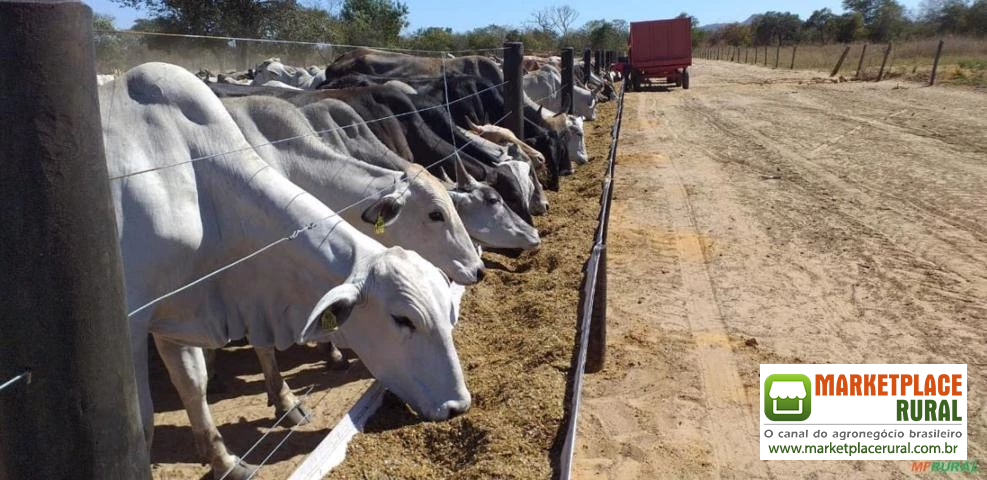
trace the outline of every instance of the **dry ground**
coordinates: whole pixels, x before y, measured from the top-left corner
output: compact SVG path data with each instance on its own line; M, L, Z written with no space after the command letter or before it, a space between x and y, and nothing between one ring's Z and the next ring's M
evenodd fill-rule
M614 101L599 106L599 121L586 123L587 145L592 161L562 181L561 192L549 192L550 213L535 220L544 241L539 251L512 258L486 252L487 276L483 283L467 289L455 339L473 401L471 412L446 423L422 423L402 403L389 399L369 422L366 434L357 436L344 463L330 478L361 479L396 478L548 478L552 471L550 451L557 446L568 372L575 336L577 301L583 266L590 251L599 211L599 199L615 105ZM315 412L313 423L300 428L274 454L257 478L274 480L286 478L369 385L368 374L357 361L347 372L327 372L316 350L297 347L278 355L287 382L298 393L315 384L306 402ZM273 425L273 408L267 407L262 378L255 356L246 346L222 351L217 361L221 377L231 380L229 393L208 396L213 414L231 452L241 455ZM211 478L208 467L199 463L185 413L163 367L152 371L156 431L152 456L155 479ZM246 460L258 465L289 432L285 428L275 429Z
M579 427L576 478L646 479L665 478L894 478L910 476L908 462L762 462L758 460L758 367L762 363L969 363L969 457L987 459L987 416L983 410L987 346L987 95L973 90L891 82L833 84L812 79L815 73L780 71L723 62L701 61L693 68L692 90L627 94L609 244L609 361L604 373L588 377Z

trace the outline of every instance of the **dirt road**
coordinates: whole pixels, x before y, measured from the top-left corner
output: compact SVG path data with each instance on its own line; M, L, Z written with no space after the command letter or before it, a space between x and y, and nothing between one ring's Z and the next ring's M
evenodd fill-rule
M610 235L609 363L604 373L588 377L580 421L577 478L896 478L910 475L908 462L762 462L758 459L758 369L760 363L968 363L969 378L969 458L987 459L987 398L982 394L987 374L987 102L984 92L900 83L828 83L811 73L780 71L723 62L699 62L692 71L692 90L627 94Z

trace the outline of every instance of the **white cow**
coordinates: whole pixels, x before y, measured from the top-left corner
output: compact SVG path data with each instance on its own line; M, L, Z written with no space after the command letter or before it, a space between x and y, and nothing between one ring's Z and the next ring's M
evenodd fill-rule
M351 225L387 246L401 246L414 250L441 269L455 282L466 285L477 283L483 277L484 267L457 212L444 187L418 165L410 166L406 172L398 172L367 164L328 147L315 132L303 114L293 105L278 98L263 96L250 96L235 98L224 98L222 102L250 144L260 146L255 149L265 161L292 181L336 210L356 204L341 214Z
M488 156L501 160L495 167L499 174L515 177L527 202L527 206L532 215L538 216L546 214L548 210L548 202L541 184L530 161L516 145L503 146L488 140L471 130L456 127L460 133L469 139L473 145L485 152Z
M586 152L584 129L585 126L583 117L566 114L556 113L542 106L537 105L526 97L524 101L526 105L537 109L539 114L550 126L554 130L560 133L561 137L566 143L569 159L578 164L586 164L589 160L587 150Z
M562 83L561 73L554 67L550 65L544 65L538 71L525 74L523 78L523 89L526 96L545 108L557 112L562 111L564 106L562 100ZM573 114L582 117L592 122L596 117L596 98L602 87L592 91L574 84L573 93Z
M273 58L265 61L255 67L252 85L264 85L271 81L277 81L292 87L296 87L300 89L314 89L326 80L324 71L320 70L313 74L311 68L309 70L285 65L277 58Z
M150 446L153 422L147 365L147 336L150 332L188 413L197 449L209 462L216 477L246 479L254 470L228 452L209 412L205 394L206 371L201 347L216 348L246 336L255 347L284 349L293 344L337 338L355 351L373 375L427 419L444 419L468 409L470 401L452 338L453 311L448 278L417 254L396 247L388 249L354 229L314 197L286 179L254 153L223 106L204 83L180 67L158 63L142 65L100 88L100 103L108 167L117 219L126 283L126 293L142 420ZM269 249L184 291L141 310L150 301L265 247Z
M489 247L516 249L531 249L541 245L538 231L522 219L508 207L499 193L488 185L480 183L473 188L471 183L463 179L461 185L470 185L469 190L451 186L448 192L469 234L477 243ZM301 109L316 131L322 132L321 138L331 147L344 150L360 160L385 168L404 171L414 165L388 149L369 129L362 118L350 106L336 99L326 99L306 105Z

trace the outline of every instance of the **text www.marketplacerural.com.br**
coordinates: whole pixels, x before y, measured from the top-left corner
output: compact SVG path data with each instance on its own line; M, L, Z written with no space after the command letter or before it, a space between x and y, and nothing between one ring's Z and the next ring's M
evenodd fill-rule
M831 442L823 445L769 445L768 448L771 454L840 454L850 456L861 454L865 455L870 454L951 454L957 451L958 445L946 443L935 445L922 444L912 445L910 441L905 444L887 445L869 445L860 443L852 444L835 444Z

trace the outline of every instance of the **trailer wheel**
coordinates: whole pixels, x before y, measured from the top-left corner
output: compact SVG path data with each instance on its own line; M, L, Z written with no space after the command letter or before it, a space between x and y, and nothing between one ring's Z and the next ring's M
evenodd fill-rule
M689 85L689 73L687 69L683 69L683 71L681 77L681 85L683 89L687 90L690 88Z

